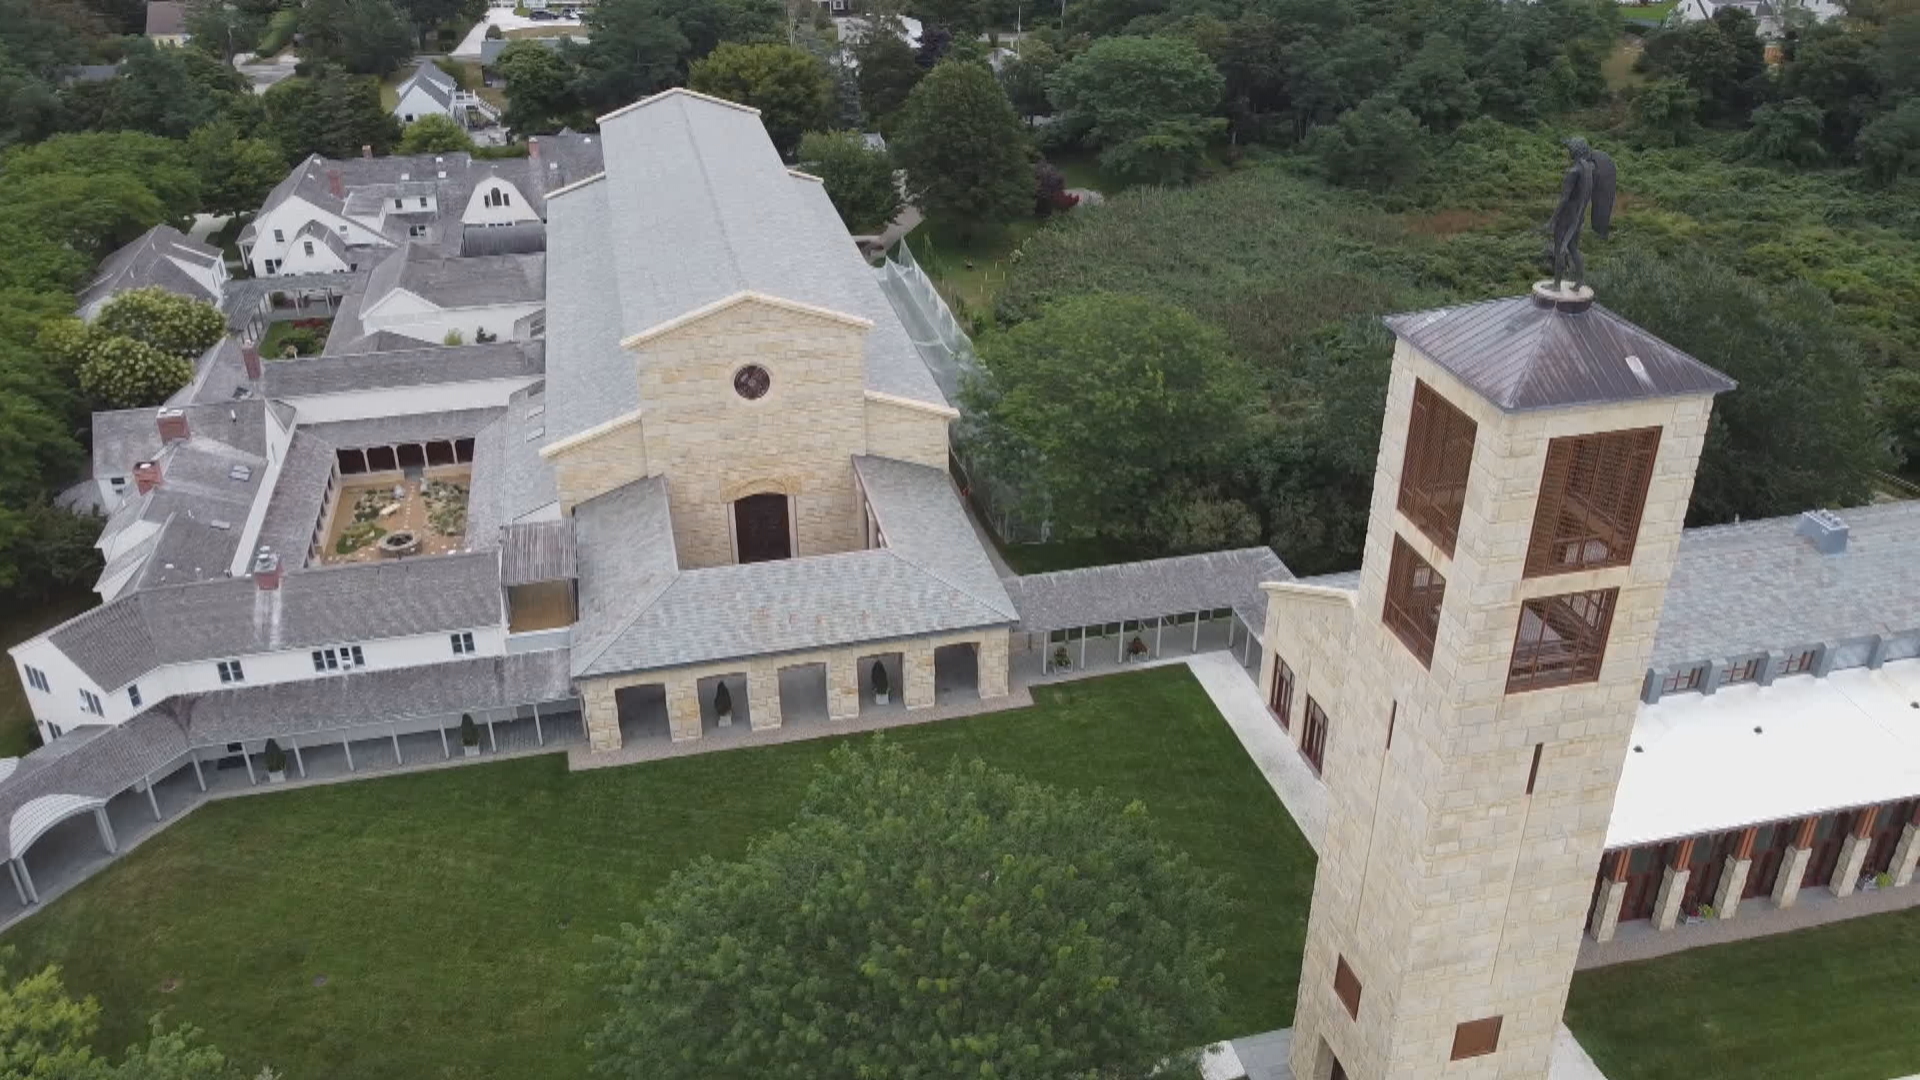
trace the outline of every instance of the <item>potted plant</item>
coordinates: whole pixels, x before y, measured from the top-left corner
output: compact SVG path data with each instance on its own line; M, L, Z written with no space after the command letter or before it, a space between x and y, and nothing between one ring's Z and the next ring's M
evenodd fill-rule
M1874 884L1877 889L1886 889L1892 887L1892 875L1888 872L1880 872L1874 876Z
M1066 647L1062 645L1055 648L1052 659L1052 667L1061 670L1071 670L1071 658Z
M1701 921L1713 920L1717 914L1715 907L1711 904L1700 904L1697 911L1698 917Z
M726 683L722 682L717 686L714 697L714 706L720 726L730 726L732 719L732 703L730 691Z
M270 738L265 744L264 753L265 762L270 782L279 783L285 781L286 756L275 740Z
M462 713L460 727L463 756L468 757L479 756L479 737L478 728L470 714Z
M887 705L890 700L890 683L883 662L876 660L872 663L870 678L873 694L873 700L876 705Z
M1128 656L1136 661L1144 658L1148 651L1142 638L1137 635L1132 638L1127 648Z

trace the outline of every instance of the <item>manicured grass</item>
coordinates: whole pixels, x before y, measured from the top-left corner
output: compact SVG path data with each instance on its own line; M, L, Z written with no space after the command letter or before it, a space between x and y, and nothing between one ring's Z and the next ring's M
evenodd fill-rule
M1118 541L1101 538L1092 538L1042 543L1003 545L1001 551L1009 566L1022 575L1133 561L1145 557L1136 550Z
M270 1061L290 1080L447 1077L578 1080L590 1064L582 1039L601 1019L600 995L581 963L595 956L594 939L635 918L671 872L699 856L738 857L751 837L789 821L813 770L842 739L828 739L571 774L557 755L219 802L204 807L6 936L20 951L13 972L58 962L72 991L100 996L105 1012L100 1045L117 1050L143 1034L151 1013L198 1025L242 1064ZM1230 1010L1215 1030L1191 1033L1196 1043L1290 1024L1315 864L1310 848L1188 670L1177 666L1039 689L1035 708L895 730L886 736L932 766L955 756L973 757L1048 782L1144 800L1160 833L1204 866L1225 874L1237 903L1226 961Z
M503 30L504 37L510 40L576 36L585 40L586 32L581 23L566 23L555 25L529 26Z
M972 313L990 314L999 290L1005 283L1013 250L1046 224L1040 218L1024 217L1003 226L979 226L966 235L944 223L929 220L908 234L907 242L920 265L933 280L964 327Z
M11 646L93 607L98 601L98 596L89 590L80 590L73 593L56 597L36 606L7 611L0 615L0 643ZM27 752L33 722L25 691L20 681L18 667L11 663L0 664L0 756L18 756Z
M1639 963L1619 965L1577 974L1568 1006L1567 1023L1610 1080L1880 1080L1920 1073L1920 909L1910 909L1783 935L1704 948Z

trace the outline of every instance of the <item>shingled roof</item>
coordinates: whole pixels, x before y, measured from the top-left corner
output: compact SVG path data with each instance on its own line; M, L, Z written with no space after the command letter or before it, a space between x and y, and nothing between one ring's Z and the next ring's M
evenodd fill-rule
M1385 317L1384 322L1393 332L1504 411L1513 412L1696 394L1716 394L1736 387L1731 379L1598 304L1574 305L1547 303L1534 296L1525 296Z

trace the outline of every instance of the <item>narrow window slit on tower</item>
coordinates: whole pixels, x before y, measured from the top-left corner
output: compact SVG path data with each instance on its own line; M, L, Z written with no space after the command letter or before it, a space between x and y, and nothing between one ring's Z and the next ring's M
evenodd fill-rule
M1334 979L1334 992L1351 1017L1357 1020L1363 988L1361 983L1343 956L1338 956Z
M1392 702L1390 708L1389 725L1387 730L1386 743L1386 749L1390 750L1392 745L1395 727L1397 720L1397 700Z
M1496 1016L1489 1018L1457 1024L1450 1060L1456 1061L1493 1053L1497 1050L1503 1017Z
M1532 761L1526 785L1526 794L1530 795L1534 793L1543 753L1544 743L1536 743L1533 750Z

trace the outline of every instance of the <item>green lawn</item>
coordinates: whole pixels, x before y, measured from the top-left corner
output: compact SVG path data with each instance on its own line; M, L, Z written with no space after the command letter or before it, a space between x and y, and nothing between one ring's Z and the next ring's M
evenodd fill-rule
M271 1060L291 1080L443 1077L576 1080L588 1070L583 1038L601 1016L597 991L580 964L594 954L593 939L632 919L674 869L703 854L737 857L753 835L783 824L836 739L740 750L570 775L558 755L211 803L6 936L21 951L12 971L59 962L71 990L100 996L105 1012L101 1045L116 1050L143 1034L149 1014L198 1025L245 1065ZM887 736L931 764L961 754L1051 782L1144 799L1161 833L1203 865L1226 874L1238 903L1226 962L1231 1013L1194 1042L1272 1029L1290 1024L1315 863L1310 848L1191 675L1181 666L1037 689L1034 708L896 730Z
M1880 1080L1920 1073L1920 909L1910 909L1783 935L1699 949L1640 963L1618 965L1577 974L1568 1007L1567 1023L1610 1080Z
M908 234L907 241L918 263L934 281L954 313L971 333L970 316L975 313L990 314L999 290L1005 283L1013 250L1046 224L1040 218L1024 217L1003 226L979 226L966 236L944 223L929 220Z
M296 331L296 323L310 322L323 324L314 328L318 343L311 352L302 351L301 355L315 355L324 347L331 325L331 319L302 319L271 322L259 344L260 356L269 359L280 359L289 335Z

